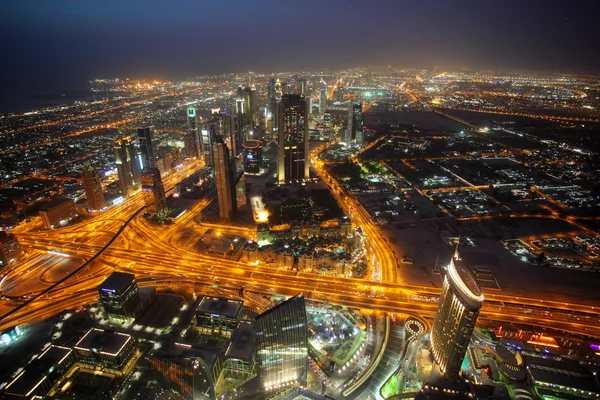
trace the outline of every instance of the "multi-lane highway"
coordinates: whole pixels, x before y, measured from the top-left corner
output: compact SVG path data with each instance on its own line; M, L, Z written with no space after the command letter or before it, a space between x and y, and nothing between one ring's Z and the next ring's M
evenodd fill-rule
M370 267L373 272L370 278L364 280L325 276L244 263L201 254L176 244L172 239L179 230L194 223L193 218L210 203L209 199L200 201L197 206L170 226L153 226L140 217L132 217L144 204L143 194L139 193L114 208L85 221L53 231L35 231L38 227L34 221L18 228L18 234L23 246L32 256L6 273L3 282L13 282L12 287L0 285L0 290L5 297L0 303L4 312L20 306L19 310L0 319L0 329L16 324L23 324L52 316L61 311L97 301L96 286L114 270L130 271L135 273L140 285L173 286L192 286L201 291L211 285L266 294L291 294L302 292L311 298L373 311L400 312L430 318L434 315L439 288L407 285L398 273L397 261L368 214L355 199L343 192L315 157L312 165L356 225L362 228L366 236ZM529 324L577 333L600 336L600 322L597 308L592 306L529 298L520 298L499 294L487 295L480 318L506 323ZM48 261L39 266L32 261L51 248L69 255L76 267L96 255L114 238L120 232L109 247L93 262L74 273L67 273L63 283L50 290L52 283L44 279L52 264L57 262L54 256L48 256ZM174 184L202 166L201 161L193 161L164 181L166 189L172 188ZM247 229L216 225L218 229L229 230L239 234L248 233ZM14 282L28 283L26 298Z

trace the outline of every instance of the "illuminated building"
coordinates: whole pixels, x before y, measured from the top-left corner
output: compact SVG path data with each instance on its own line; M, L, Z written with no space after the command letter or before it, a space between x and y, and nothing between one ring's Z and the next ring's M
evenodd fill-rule
M165 191L161 176L160 169L156 168L147 169L142 172L142 190L145 192L152 192L153 196L152 198L154 202L157 213L163 213L168 209L167 204ZM150 197L146 197L146 204L149 205Z
M141 155L140 162L140 169L152 168L156 167L156 158L154 152L152 141L152 135L151 131L149 127L139 127L138 130L138 140L140 148Z
M78 215L77 212L74 201L72 199L60 198L55 198L40 209L39 214L44 224L47 229L53 229L59 226L62 226Z
M75 354L73 350L66 347L51 345L38 356L29 362L17 376L4 387L3 395L10 399L29 399L33 396L45 396L56 384L67 371L75 364L76 360Z
M309 178L309 163L307 159L309 155L308 148L308 114L307 105L304 96L296 94L285 94L282 99L279 105L278 116L279 121L278 144L278 180L280 184L283 183L300 182Z
M181 343L175 343L166 351L152 356L149 360L149 365L152 378L157 380L160 384L161 389L175 391L185 399L194 400L211 400L215 399L214 385L216 381L213 376L219 377L221 364L219 356L213 349L203 348Z
M119 320L131 320L136 318L141 310L141 301L138 287L135 278L133 274L118 272L113 272L98 288L100 296L99 301L108 317Z
M96 170L91 165L89 162L84 162L81 172L81 178L86 196L88 210L95 211L99 211L105 208L106 206L100 178Z
M308 348L307 329L307 320L304 297L300 294L285 301L256 317L254 322L255 338L255 349L258 368L258 374L261 387L268 390L286 385L306 385Z
M18 240L14 234L8 234L4 231L0 231L0 268L8 265L15 261L21 254L22 250Z
M245 121L245 125L249 128L253 127L256 123L256 111L258 107L256 90L251 87L246 87L243 91L244 95L245 111L244 109Z
M164 166L166 172L170 172L172 170L173 160L173 155L169 152L165 152L167 153L164 153L162 158Z
M196 112L196 108L192 107L187 107L187 119L189 140L190 142L188 146L188 157L199 157L203 154L202 149L200 127L198 123L198 118Z
M348 113L348 122L344 142L348 144L363 144L363 135L362 131L363 121L362 104L358 103L353 103L349 106Z
M262 156L262 150L263 146L262 141L258 140L247 140L243 145L244 171L249 173L258 174L260 171Z
M448 265L436 314L431 333L431 346L434 359L447 379L452 380L457 380L465 354L471 338L482 303L483 297L474 277L468 267L462 260L456 250Z
M243 301L217 297L204 296L200 302L196 310L196 328L199 333L205 335L214 335L230 337L240 320L242 311Z
M225 222L229 222L233 220L236 212L235 187L236 170L235 161L235 157L230 160L228 147L219 136L214 146L215 164L215 179L217 190L217 195L220 217Z
M242 135L242 139L245 135L247 125L245 124L246 116L245 118L247 104L245 102L244 91L240 85L236 92L235 108L236 122L238 135Z
M115 161L116 162L120 185L122 194L126 196L139 189L140 183L140 174L139 163L136 162L136 152L131 137L127 136L115 139L114 143Z
M121 370L130 360L136 351L133 337L131 335L111 330L104 330L96 328L91 328L77 343L74 347L81 362L92 367L101 366L107 369L114 370Z
M320 115L324 115L327 105L327 95L328 89L327 84L322 78L320 79L321 83L320 97L319 104L319 113Z
M279 79L277 79L275 85L275 94L280 100L283 94L282 89L282 85Z
M225 370L228 376L240 377L246 379L252 376L255 367L253 335L253 331L252 322L248 321L240 321L234 331L230 342L225 352Z

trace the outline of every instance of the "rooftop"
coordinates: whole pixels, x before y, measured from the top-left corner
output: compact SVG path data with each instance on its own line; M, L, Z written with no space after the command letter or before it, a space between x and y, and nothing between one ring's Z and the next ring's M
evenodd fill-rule
M211 370L217 361L221 351L218 347L207 347L176 342L166 350L160 353L161 356L180 358L187 357L198 357L202 359Z
M225 298L204 296L200 302L196 310L197 313L204 313L213 314L217 316L223 316L231 318L237 318L241 312L243 304L243 301L239 300L233 300Z
M100 352L99 353L111 356L117 356L123 348L132 338L130 335L123 333L95 328L91 328L79 341L74 347L79 350Z
M100 289L114 290L118 291L122 291L129 287L134 280L135 282L135 275L128 273L118 272L114 272L100 285Z
M233 333L232 338L225 353L225 358L232 358L244 360L247 360L251 358L254 346L253 339L253 329L251 321L240 321Z
M13 380L5 388L6 393L13 393L28 396L44 381L57 365L61 364L72 351L70 348L52 345L38 357L27 364L22 372Z
M73 202L73 200L72 199L64 198L54 198L40 209L40 211L48 211L64 203L69 202Z

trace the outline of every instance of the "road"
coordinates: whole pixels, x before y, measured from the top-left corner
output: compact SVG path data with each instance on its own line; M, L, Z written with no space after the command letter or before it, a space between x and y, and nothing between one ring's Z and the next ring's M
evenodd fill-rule
M222 288L236 290L243 287L250 293L291 295L300 292L313 299L370 311L403 313L432 319L437 306L436 301L440 288L410 285L403 282L397 271L397 262L381 235L380 228L371 222L369 214L350 196L345 195L330 178L319 161L312 161L315 170L329 186L332 192L356 226L360 226L366 235L371 269L377 271L369 278L361 280L350 278L324 276L218 258L178 246L169 239L179 230L189 224L201 209L210 203L210 199L202 200L193 210L170 226L153 226L139 216L132 218L144 203L143 194L138 193L116 207L85 221L52 231L38 231L38 224L33 221L18 227L18 234L24 248L37 256L5 271L1 282L12 280L27 281L30 287L27 300L14 286L6 287L0 284L0 291L4 297L0 302L3 314L18 307L22 308L0 319L0 329L16 324L24 324L50 317L63 310L96 302L98 297L96 287L112 272L116 270L135 273L140 286L175 287L195 287L198 292L206 291L207 285L216 285ZM600 322L597 308L589 305L566 303L533 298L516 298L498 293L486 295L480 319L504 323L528 324L582 334L600 336ZM69 273L64 282L53 288L42 279L56 259L49 256L48 263L39 263L39 255L52 248L57 249L82 263L88 261L102 250L110 240L114 240L95 261L74 273ZM164 181L167 190L203 165L201 161L195 159ZM245 228L221 227L244 233Z

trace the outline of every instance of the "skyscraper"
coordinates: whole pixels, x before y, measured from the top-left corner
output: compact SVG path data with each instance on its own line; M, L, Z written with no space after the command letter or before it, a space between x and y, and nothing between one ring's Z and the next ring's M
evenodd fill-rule
M152 141L152 137L151 132L149 127L139 127L138 130L138 139L140 147L142 158L142 168L140 169L152 168L156 167L156 161L153 148Z
M250 129L255 125L256 121L257 107L258 109L256 90L251 87L246 87L243 91L244 95L245 111L245 125Z
M160 172L157 167L152 169L153 177L153 192L155 205L157 213L162 213L167 210L167 204L165 191Z
M194 142L188 145L188 153L190 157L199 157L203 155L202 148L200 128L199 124L197 119L196 108L192 107L187 107L187 115L188 133L191 137L190 141Z
M115 160L117 167L121 192L126 196L139 188L140 180L139 166L136 161L136 154L132 139L128 136L123 136L123 137L115 139L114 144Z
M216 183L220 218L225 222L230 222L234 218L236 210L235 189L235 159L230 159L228 147L223 141L219 135L214 143L215 169L215 179Z
M299 182L309 178L309 163L307 158L309 154L308 149L308 111L306 101L304 96L296 94L284 94L278 108L278 179L279 183Z
M290 384L306 385L308 345L307 332L307 319L304 299L301 294L293 297L256 317L254 322L255 336L255 348L257 359L259 380L262 388L267 390Z
M362 103L353 103L349 106L348 113L348 122L347 126L346 133L344 140L347 144L363 144L363 137L362 130L363 122Z
M152 192L154 202L157 213L164 213L167 209L167 205L165 191L161 176L160 169L156 168L145 169L142 173L142 190L145 192ZM146 199L146 205L152 204L148 197Z
M458 379L459 372L477 320L483 299L481 292L472 273L456 251L448 265L434 322L431 332L431 344L433 357L447 379L452 380Z
M96 170L91 165L89 162L84 162L81 174L82 183L86 196L88 209L94 211L99 211L105 208L106 206L100 178Z
M235 110L235 114L237 118L237 131L239 135L245 136L246 125L245 122L245 117L247 104L245 103L244 92L241 86L236 90Z
M328 89L327 84L321 77L321 88L320 92L319 109L319 113L321 116L325 114L327 102L327 93Z

